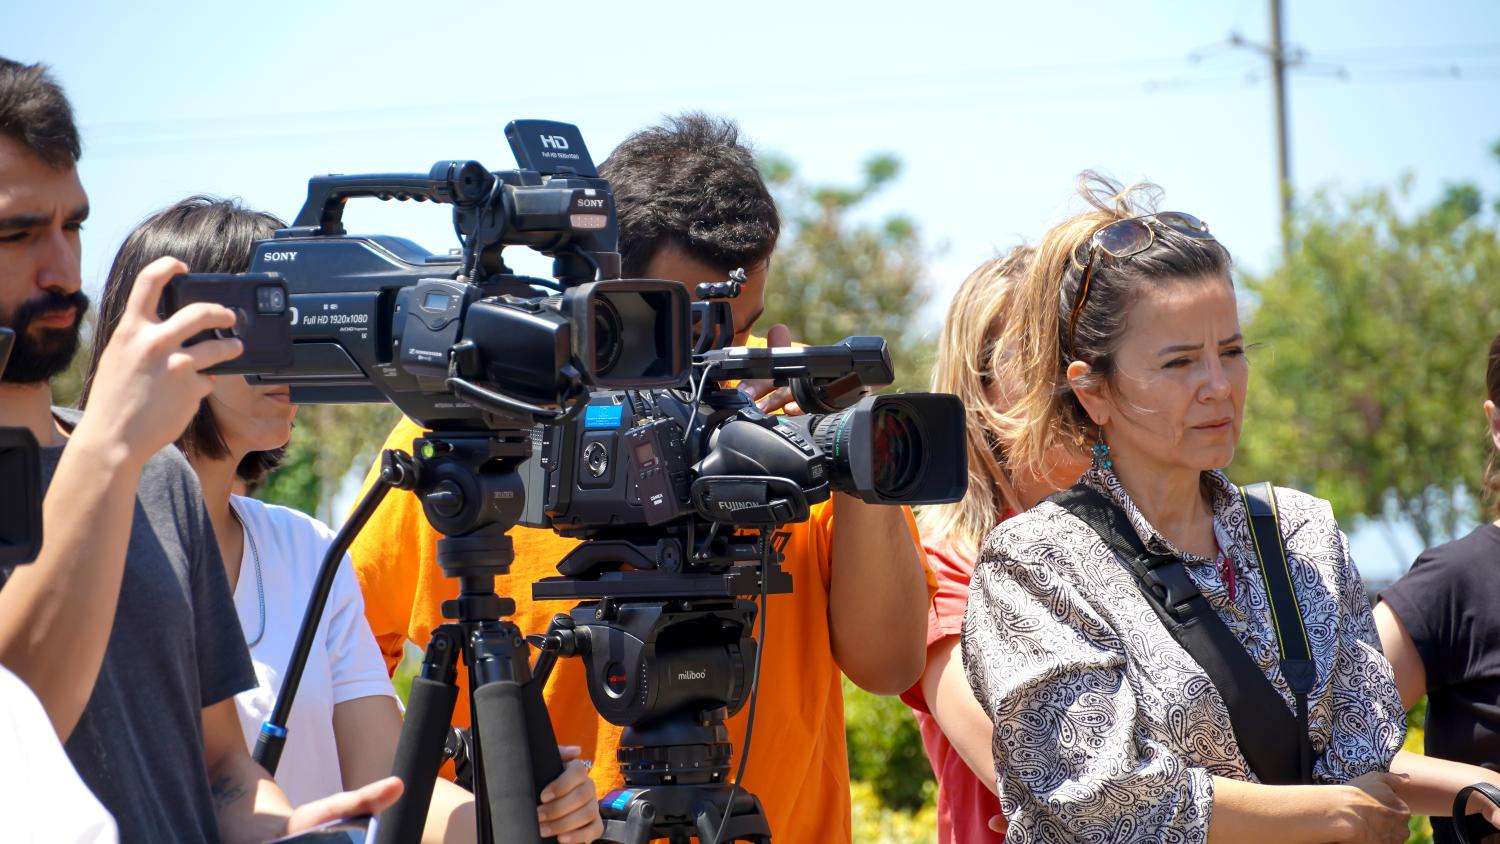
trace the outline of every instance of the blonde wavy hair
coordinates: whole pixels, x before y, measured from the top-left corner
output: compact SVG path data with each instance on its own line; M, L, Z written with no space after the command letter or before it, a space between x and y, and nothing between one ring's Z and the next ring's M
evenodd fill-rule
M1071 348L1065 336L1094 232L1113 222L1154 213L1162 195L1161 188L1147 182L1124 186L1093 171L1084 171L1078 178L1078 192L1090 208L1058 224L1043 237L1025 275L1014 285L1012 310L997 341L1008 353L997 360L996 374L1002 383L1017 385L1014 400L996 428L1012 474L1026 472L1045 477L1049 452L1065 448L1081 461L1085 459L1086 443L1098 433L1073 390L1109 380L1130 306L1141 294L1142 285L1169 280L1221 278L1230 283L1231 256L1217 241L1192 239L1162 226L1154 226L1155 242L1141 253L1117 260L1104 257L1096 259L1086 300L1078 318ZM1091 371L1079 384L1070 384L1066 369L1072 360L1088 362Z
M967 457L969 476L968 492L960 502L923 507L918 517L922 535L950 540L965 547L975 547L1007 510L1020 511L1020 500L1004 465L1005 461L997 433L1007 425L1005 410L997 405L996 396L1008 392L995 378L1007 351L999 341L1011 310L1012 292L1035 250L1020 246L977 267L961 284L951 303L942 330L932 376L932 391L958 395L966 408Z

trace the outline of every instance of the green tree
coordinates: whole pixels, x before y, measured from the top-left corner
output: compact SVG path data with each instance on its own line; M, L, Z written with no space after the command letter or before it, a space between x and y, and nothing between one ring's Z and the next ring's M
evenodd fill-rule
M884 806L901 811L913 811L935 800L936 783L921 740L919 729L909 708L897 698L873 695L860 689L846 678L842 681L845 700L846 732L851 776L855 781L868 783Z
M1288 261L1269 275L1245 280L1257 303L1245 331L1252 342L1252 380L1241 452L1233 471L1241 480L1272 479L1330 500L1339 516L1408 520L1427 546L1454 535L1464 520L1479 516L1478 489L1489 446L1478 407L1483 398L1486 349L1500 327L1500 236L1496 220L1500 202L1486 210L1479 190L1471 184L1453 185L1430 207L1412 209L1409 177L1396 187L1345 199L1323 192L1299 209L1293 225L1297 245Z
M896 369L896 389L919 390L927 388L933 343L915 328L917 314L929 292L925 286L926 252L915 223L899 213L872 222L857 218L860 207L899 177L901 162L891 155L877 155L866 161L860 182L853 186L811 185L800 179L790 162L772 156L762 166L783 218L782 239L773 259L765 312L758 324L763 328L778 323L787 324L795 340L813 344L832 343L851 335L878 335L886 337Z
M325 514L334 525L341 522L346 514L327 512L341 483L353 469L365 470L401 414L393 406L386 404L359 405L312 405L299 408L293 435L281 464L256 493L258 498L298 509L311 514Z

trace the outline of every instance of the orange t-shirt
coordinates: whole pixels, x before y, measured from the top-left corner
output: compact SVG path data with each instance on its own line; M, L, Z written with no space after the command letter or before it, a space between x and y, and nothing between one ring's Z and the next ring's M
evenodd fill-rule
M828 611L832 530L832 501L815 504L807 521L788 525L783 569L793 575L793 593L769 596L755 727L743 787L760 798L776 839L789 842L848 842L851 838L850 791L840 671L832 653ZM436 534L413 493L394 489L385 499L351 547L369 622L392 671L401 660L406 639L425 647L434 628L443 623L441 603L458 596L458 581L444 577L436 561ZM560 659L543 692L559 744L581 745L601 794L624 785L614 758L622 729L601 718L591 705L582 659ZM510 574L496 578L496 593L515 600L517 609L512 619L525 634L544 632L553 616L572 607L568 601L531 601L531 583L556 574L555 566L578 542L545 530L517 527L510 532L516 550ZM726 722L734 750L729 777L735 776L744 742L748 704ZM403 418L383 446L408 451L423 429ZM461 670L454 725L469 725L467 671ZM929 600L937 583L923 557ZM367 489L378 473L378 465L365 480ZM917 526L905 511L914 539Z

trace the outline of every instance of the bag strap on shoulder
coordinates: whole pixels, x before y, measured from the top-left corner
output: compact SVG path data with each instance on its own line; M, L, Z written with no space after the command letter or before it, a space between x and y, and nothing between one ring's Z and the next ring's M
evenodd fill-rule
M1298 731L1306 739L1305 721L1295 719L1280 694L1198 590L1179 558L1149 553L1123 510L1096 490L1081 483L1048 498L1082 520L1102 538L1134 578L1143 595L1169 633L1208 675L1227 707L1237 743L1257 778L1268 784L1295 784L1309 782L1310 767L1305 762Z
M1266 482L1239 487L1247 511L1255 550L1267 591L1278 643L1282 673L1295 697L1299 727L1299 765L1309 779L1312 767L1312 751L1308 725L1308 699L1315 685L1316 673L1300 607L1298 603L1279 522L1279 514L1272 485Z

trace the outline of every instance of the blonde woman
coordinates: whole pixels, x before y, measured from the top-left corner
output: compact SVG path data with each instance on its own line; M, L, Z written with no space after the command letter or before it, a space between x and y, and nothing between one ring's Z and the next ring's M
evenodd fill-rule
M924 508L919 518L925 551L939 587L929 608L926 666L920 682L901 697L913 710L938 783L938 844L1003 841L991 746L992 726L965 679L957 648L979 541L998 523L1036 504L1045 495L1074 483L1086 467L1063 449L1054 454L1041 473L1031 472L1012 478L998 437L1010 424L1006 411L1017 390L1003 385L996 373L1009 352L999 341L1010 310L1012 281L1024 273L1033 250L1023 246L981 265L963 282L950 305L933 371L933 390L958 395L967 407L969 490L963 501Z

